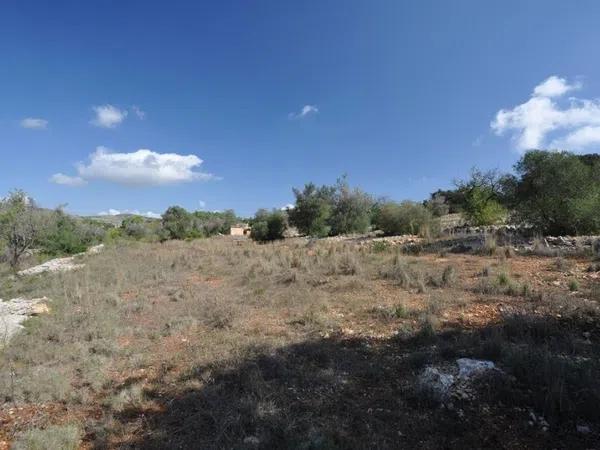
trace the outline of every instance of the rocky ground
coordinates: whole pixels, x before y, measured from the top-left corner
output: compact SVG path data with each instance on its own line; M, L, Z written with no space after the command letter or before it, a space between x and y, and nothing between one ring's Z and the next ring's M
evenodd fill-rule
M48 312L48 299L45 297L32 299L16 298L6 301L0 300L0 346L6 344L14 334L24 329L22 323L33 316Z

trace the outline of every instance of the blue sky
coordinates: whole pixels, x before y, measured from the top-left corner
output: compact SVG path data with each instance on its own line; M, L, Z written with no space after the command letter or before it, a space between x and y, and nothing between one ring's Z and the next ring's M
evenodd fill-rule
M600 2L594 1L341 1L122 1L3 1L0 7L0 172L0 192L22 187L47 208L67 203L69 212L91 215L111 209L161 212L173 203L192 209L222 210L230 207L247 216L260 207L279 207L293 201L291 188L308 182L330 183L346 172L351 182L374 194L399 199L423 199L434 189L451 186L453 179L466 176L472 166L508 170L528 146L558 146L580 152L596 151L600 143L600 64Z

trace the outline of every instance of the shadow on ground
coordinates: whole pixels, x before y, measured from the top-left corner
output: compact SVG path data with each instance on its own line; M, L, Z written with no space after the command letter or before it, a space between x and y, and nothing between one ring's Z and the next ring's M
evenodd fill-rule
M309 341L270 352L253 349L245 359L195 369L179 381L184 385L197 384L195 388L165 394L162 386L146 393L162 406L158 412L130 408L117 417L122 427L132 423L143 424L129 448L287 448L310 449L367 448L593 448L599 440L597 407L600 397L598 362L598 321L563 319L514 317L492 327L466 332L457 328L437 335L424 331L412 337L399 336L386 340L332 338ZM425 365L453 366L456 357L493 358L507 375L483 377L476 382L475 399L454 398L440 405L415 387L415 380ZM550 424L546 431L538 424L531 424L530 411L545 415ZM589 426L590 432L576 431L580 422Z

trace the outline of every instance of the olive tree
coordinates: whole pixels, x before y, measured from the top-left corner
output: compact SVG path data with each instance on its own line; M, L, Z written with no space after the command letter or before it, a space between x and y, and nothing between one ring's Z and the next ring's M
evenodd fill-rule
M162 225L163 229L166 233L166 236L171 239L185 239L188 235L192 226L192 216L184 208L177 206L171 206L162 214Z
M40 211L36 208L32 200L22 190L18 190L12 192L0 202L0 240L4 243L6 256L8 262L11 267L16 270L23 256L35 243L43 227L43 216Z
M287 218L285 212L278 210L273 210L270 212L265 209L260 209L252 220L251 229L251 239L262 242L278 240L284 238L284 233L287 228Z

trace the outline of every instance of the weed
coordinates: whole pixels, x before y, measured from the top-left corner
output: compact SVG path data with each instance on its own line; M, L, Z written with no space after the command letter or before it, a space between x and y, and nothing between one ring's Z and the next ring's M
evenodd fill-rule
M440 324L438 319L434 316L430 314L426 314L420 319L419 324L419 329L416 336L417 340L428 342L432 341L436 339L436 334L439 328Z
M143 402L145 398L144 390L140 384L134 384L123 389L110 399L109 405L115 412L122 412L128 409L139 407Z
M387 251L389 247L389 243L385 241L374 241L372 245L372 251L375 253L381 253Z
M82 434L78 427L72 423L68 425L51 425L44 429L32 429L19 435L13 444L12 449L17 450L76 450L79 446L81 440Z
M574 266L574 263L570 260L567 259L563 257L558 257L555 261L555 265L556 269L562 272L568 272L572 270Z
M493 256L497 253L498 249L497 240L495 236L490 234L486 234L484 240L483 244L479 252L482 255Z
M569 290L573 292L576 291L578 291L580 286L579 287L579 282L575 279L571 279L568 284Z

